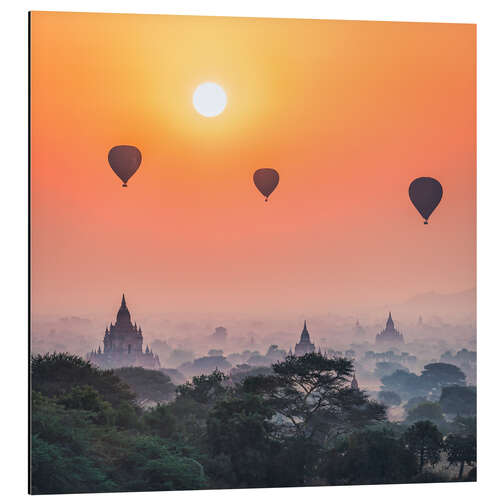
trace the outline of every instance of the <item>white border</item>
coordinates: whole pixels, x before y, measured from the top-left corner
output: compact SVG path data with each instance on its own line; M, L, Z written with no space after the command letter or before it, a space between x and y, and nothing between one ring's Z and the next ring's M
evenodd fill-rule
M421 0L417 1L399 0L300 1L290 0L277 1L267 0L239 1L233 0L135 1L18 1L2 9L0 34L2 51L2 118L0 122L2 147L0 195L2 240L1 251L1 277L2 332L1 378L2 416L1 464L2 476L1 489L4 497L11 499L27 496L27 265L27 14L27 10L40 10L242 16L436 22L478 23L478 302L479 408L479 482L471 484L377 486L294 489L236 490L200 492L168 492L168 498L203 498L209 500L224 498L302 498L306 495L313 495L319 499L342 495L349 498L395 499L440 498L444 495L452 495L454 499L470 499L471 495L493 498L497 489L499 437L497 389L498 385L497 354L499 350L499 320L495 306L498 301L500 243L497 199L500 186L499 162L500 62L498 51L500 45L499 2L495 0ZM126 494L128 499L158 497L165 493Z

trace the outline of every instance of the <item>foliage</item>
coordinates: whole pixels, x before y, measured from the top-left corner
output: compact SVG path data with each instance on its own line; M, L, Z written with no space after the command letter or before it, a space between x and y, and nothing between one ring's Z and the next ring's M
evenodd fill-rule
M430 402L424 402L415 407L408 412L407 421L409 423L414 423L418 421L428 420L432 422L437 425L443 424L445 422L443 412L441 407L438 403Z
M401 370L397 370L390 375L383 376L381 380L383 384L383 390L390 390L399 393L403 399L408 399L418 397L425 397L431 394L438 396L442 388L451 385L465 385L465 374L457 366L446 363L432 363L424 366L424 370L418 375Z
M396 406L400 405L402 401L401 400L400 396L396 393L392 391L380 391L377 396L377 398L379 401L387 406Z
M351 435L337 448L330 450L325 466L328 484L355 484L400 483L410 481L417 471L417 464L415 456L403 444L400 440L396 439L392 433L380 431L362 431Z
M424 366L424 369L421 374L422 384L429 390L435 390L448 385L465 385L465 375L460 368L452 364L444 363L432 363Z
M175 387L168 376L163 372L156 370L148 370L141 367L122 367L113 371L120 379L128 385L137 396L140 402L146 400L157 402L164 402L172 399L175 395Z
M401 364L396 362L383 361L376 363L375 374L378 378L382 378L382 377L390 375L396 371L401 370L409 373L409 370Z
M424 397L420 396L416 396L409 399L405 405L404 404L404 409L408 412L422 403L428 402L428 400Z
M104 400L109 402L114 408L125 402L132 404L135 398L134 394L126 384L110 370L101 370L93 366L88 362L79 357L65 353L54 353L33 356L31 360L31 375L32 389L50 397L59 396L71 390L75 386L89 386L95 389Z
M198 453L186 452L187 448L178 449L178 445L166 440L163 425L159 425L162 432L156 433L155 424L160 418L141 421L139 409L131 403L135 397L112 372L95 369L79 358L66 355L47 355L35 357L32 362L33 386L45 391L46 395L36 391L32 391L31 442L31 491L36 494L156 490L204 488L206 480L202 465L197 461ZM125 397L118 402L110 393L114 389ZM68 380L75 381L79 376L86 385L68 384ZM57 372L57 367L61 368L66 378L62 379Z
M274 412L268 403L258 395L252 394L244 394L239 397L235 397L218 402L210 413L208 420L208 443L210 451L213 455L226 455L229 459L236 484L242 487L269 486L269 459L272 454L274 425L270 422Z
M398 393L402 398L407 399L418 396L423 397L427 395L428 391L421 382L421 379L418 375L401 370L397 370L393 374L382 377L381 381L383 385L382 389Z
M271 402L275 411L283 419L282 433L286 435L296 435L306 438L316 439L324 444L339 435L385 418L385 407L368 399L363 392L351 389L348 381L352 372L352 362L344 358L328 358L316 353L308 353L301 357L289 356L283 361L273 365L274 375L249 377L243 381L243 390L261 395Z
M150 431L152 433L165 438L170 438L174 436L176 429L176 419L173 414L171 406L158 403L156 407L146 410L143 417L143 421L145 425Z
M446 452L449 464L460 464L458 479L462 479L463 472L465 463L471 466L476 463L476 437L471 434L466 435L452 434L446 437L444 448Z
M310 353L301 357L289 356L264 370L259 369L236 380L230 379L220 371L198 376L176 388L176 398L147 409L136 405L138 399L156 400L174 388L164 373L139 369L99 370L79 358L65 354L51 354L33 357L31 366L33 387L32 400L32 493L116 492L239 487L274 487L328 484L363 484L442 480L441 476L423 470L425 464L435 465L442 447L442 436L432 423L419 421L407 429L405 424L385 421L385 406L369 399L363 391L351 389L352 361ZM475 418L457 417L450 426L453 432L444 440L449 464L475 464L470 447L475 443ZM440 406L430 402L409 411L417 418L430 417L429 408L435 410Z
M439 402L445 413L459 415L476 415L476 388L456 385L452 385L442 388L441 396Z
M407 429L403 436L403 440L409 451L417 457L418 462L419 472L422 473L425 464L435 465L440 460L440 452L442 448L442 441L443 437L435 424L427 420L417 422Z

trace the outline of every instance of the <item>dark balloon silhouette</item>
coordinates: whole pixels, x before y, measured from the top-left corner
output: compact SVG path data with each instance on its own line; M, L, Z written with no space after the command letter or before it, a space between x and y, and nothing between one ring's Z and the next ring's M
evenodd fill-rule
M265 197L265 201L267 202L270 195L275 189L279 182L279 175L277 171L273 169L269 168L263 168L255 171L253 178L255 184L257 188Z
M141 153L137 147L128 145L120 145L112 148L108 154L108 161L112 169L115 173L123 182L122 186L127 188L127 182L137 170L141 164L142 158Z
M409 197L415 207L425 220L423 224L428 224L428 219L440 202L443 194L443 189L439 181L430 177L419 177L412 181L409 187Z

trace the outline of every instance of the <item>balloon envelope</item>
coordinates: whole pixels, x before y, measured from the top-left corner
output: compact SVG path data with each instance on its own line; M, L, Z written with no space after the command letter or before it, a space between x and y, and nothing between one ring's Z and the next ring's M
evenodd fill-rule
M409 187L409 197L413 204L425 220L424 224L427 224L427 220L440 202L443 194L443 189L439 181L430 177L419 177L412 181Z
M266 202L268 197L275 189L279 182L279 175L277 171L273 169L269 168L263 168L255 171L253 177L254 182L258 190L266 197Z
M127 182L140 166L142 159L141 153L137 147L128 145L120 145L112 148L108 154L108 161L112 169L115 173L123 182L123 187L127 187Z

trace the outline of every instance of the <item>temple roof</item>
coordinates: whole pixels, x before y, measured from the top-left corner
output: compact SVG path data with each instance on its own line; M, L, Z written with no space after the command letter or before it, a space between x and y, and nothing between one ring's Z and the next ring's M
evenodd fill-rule
M311 342L309 333L307 329L306 321L304 321L304 325L303 330L301 334L300 341L300 343L305 343L310 344Z
M389 314L386 325L386 330L394 330L394 323L393 321L391 312L389 312Z
M132 326L131 322L130 313L127 307L124 295L123 293L120 309L118 310L116 322L116 326Z

